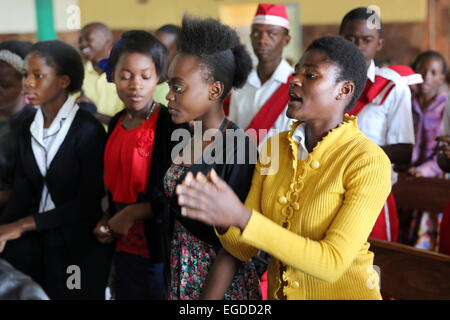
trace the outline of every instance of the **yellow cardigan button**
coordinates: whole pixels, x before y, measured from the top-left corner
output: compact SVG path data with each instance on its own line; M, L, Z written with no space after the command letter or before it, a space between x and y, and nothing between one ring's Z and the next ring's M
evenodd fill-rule
M311 166L314 170L315 169L319 168L320 164L318 161L315 160L311 162Z
M298 202L295 202L291 203L291 205L292 206L294 210L299 210L300 206Z
M292 287L296 289L299 288L300 285L298 281L294 281L293 283L292 281Z
M288 201L286 197L285 196L281 196L280 198L279 196L279 200L278 198L280 204L286 204Z

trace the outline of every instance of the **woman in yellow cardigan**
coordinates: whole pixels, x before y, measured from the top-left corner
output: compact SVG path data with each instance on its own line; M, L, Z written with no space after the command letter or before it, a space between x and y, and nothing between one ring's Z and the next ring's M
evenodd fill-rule
M366 72L364 58L355 45L339 37L323 37L312 43L296 66L289 88L290 98L286 115L297 120L288 132L282 132L268 140L256 166L251 188L244 206L225 183L212 171L207 177L187 175L182 185L177 186L178 201L183 208L182 214L216 226L217 234L226 250L241 260L247 260L256 255L258 248L267 252L273 257L268 272L268 299L381 299L377 274L373 267L373 253L369 251L368 237L391 188L390 179L390 162L385 153L358 130L356 118L343 114L352 107L362 91L366 81Z

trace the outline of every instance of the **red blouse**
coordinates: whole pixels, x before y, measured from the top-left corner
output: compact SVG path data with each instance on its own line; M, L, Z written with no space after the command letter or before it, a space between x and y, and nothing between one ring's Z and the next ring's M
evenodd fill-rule
M110 191L114 202L126 204L132 204L136 202L139 194L145 194L151 165L156 125L159 109L149 119L142 123L139 127L131 129L124 129L121 124L123 117L122 115L107 142L104 155L104 179L106 188ZM116 251L125 252L149 258L149 254L144 229L144 220L137 220L130 229L126 237L121 238L116 241Z

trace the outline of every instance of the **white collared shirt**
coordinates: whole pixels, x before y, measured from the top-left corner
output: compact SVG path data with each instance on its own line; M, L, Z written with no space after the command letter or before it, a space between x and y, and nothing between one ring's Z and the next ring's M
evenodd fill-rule
M374 82L376 74L378 74L394 82L395 85L382 104L377 104L376 99L363 108L358 115L358 127L367 137L378 145L382 146L401 143L414 144L415 140L414 135L414 131L411 102L411 92L405 80L393 70L386 68L377 68L372 60L367 72L367 76L370 81Z
M309 153L306 147L306 136L305 131L306 123L301 123L301 124L297 126L292 135L292 139L298 144L298 160L307 160Z
M42 108L39 106L34 119L30 126L31 140L31 145L36 162L43 177L45 177L52 161L64 140L79 108L77 104L69 97L58 112L55 118L48 129L44 129L44 116L42 112ZM39 213L45 212L56 208L45 184L44 182L39 208Z
M249 76L245 85L240 89L233 90L230 103L230 109L228 117L231 121L235 122L239 127L245 130L251 122L252 120L266 102L283 83L287 83L288 78L295 70L283 59L278 66L270 78L262 85L255 68L253 69ZM288 131L291 123L296 120L287 118L286 114L287 104L285 108L273 125L272 130L283 131ZM260 142L260 146L262 146L266 139L275 133L277 131L269 132L265 138L265 139Z
M360 112L357 117L358 128L363 133L371 140L380 146L403 143L408 144L415 144L415 139L412 112L411 97L411 91L406 81L398 74L394 71L388 68L380 68L376 67L374 61L372 60L367 72L367 76L370 81L374 82L376 75L379 75L396 83L382 104L377 104L377 100L384 95L383 92L370 103L367 104ZM392 168L391 181L393 185L397 182L397 174Z

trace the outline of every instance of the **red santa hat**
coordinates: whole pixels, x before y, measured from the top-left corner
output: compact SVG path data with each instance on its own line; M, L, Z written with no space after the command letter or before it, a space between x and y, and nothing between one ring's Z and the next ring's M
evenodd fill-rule
M251 24L267 24L280 26L290 30L290 25L287 14L286 8L284 5L266 4L259 4L254 18Z

